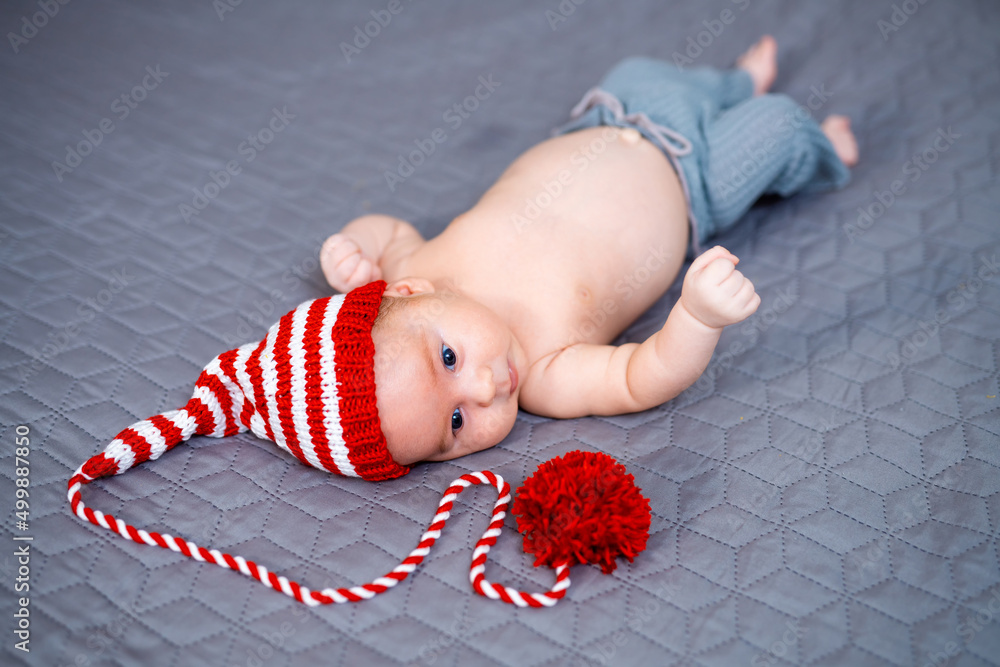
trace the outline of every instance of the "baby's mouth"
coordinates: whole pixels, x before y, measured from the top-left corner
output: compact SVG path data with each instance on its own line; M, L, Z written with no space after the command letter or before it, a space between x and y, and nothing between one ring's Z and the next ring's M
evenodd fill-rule
M512 397L517 389L518 383L518 374L516 369L508 358L508 371L510 379L510 388L509 393Z

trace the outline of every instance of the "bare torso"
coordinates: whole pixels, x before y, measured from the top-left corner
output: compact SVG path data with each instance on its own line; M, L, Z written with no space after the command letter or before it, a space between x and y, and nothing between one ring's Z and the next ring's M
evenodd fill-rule
M457 218L439 235L420 247L385 278L390 281L409 275L424 276L440 286L452 288L488 306L509 324L531 361L576 342L608 344L671 286L683 263L689 239L686 202L675 171L661 150L632 131L598 126L559 136L537 145L520 156L470 210Z

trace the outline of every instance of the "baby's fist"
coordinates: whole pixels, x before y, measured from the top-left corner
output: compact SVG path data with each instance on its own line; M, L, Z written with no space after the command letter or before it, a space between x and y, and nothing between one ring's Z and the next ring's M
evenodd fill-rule
M382 273L377 263L365 256L356 242L349 237L339 233L331 236L325 241L320 253L320 261L323 272L329 284L338 291L344 293L373 281L381 279Z
M735 268L739 261L737 257L721 246L715 246L694 260L683 281L681 301L690 314L707 326L719 328L740 322L755 312L761 300L752 283Z

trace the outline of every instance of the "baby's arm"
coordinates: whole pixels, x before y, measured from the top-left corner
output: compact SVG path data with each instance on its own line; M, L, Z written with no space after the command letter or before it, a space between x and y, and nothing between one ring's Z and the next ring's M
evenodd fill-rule
M757 310L760 300L751 282L734 268L739 259L718 245L696 259L685 277L681 296L661 330L642 343L619 346L580 344L570 346L540 359L530 368L520 395L521 406L528 411L545 416L567 418L589 415L611 415L645 410L670 400L692 384L706 369L724 327L741 321Z
M354 288L395 273L394 269L402 259L408 256L425 241L416 229L407 222L390 216L372 214L357 218L344 227L340 233L332 235L325 241L320 253L321 266L328 283L339 292L347 292Z

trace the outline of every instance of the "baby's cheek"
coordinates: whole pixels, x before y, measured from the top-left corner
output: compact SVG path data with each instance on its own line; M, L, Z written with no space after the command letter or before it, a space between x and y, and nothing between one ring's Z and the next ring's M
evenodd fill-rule
M492 440L492 446L500 443L512 430L515 424L517 415L517 407L516 403L511 402L504 405L497 418Z

